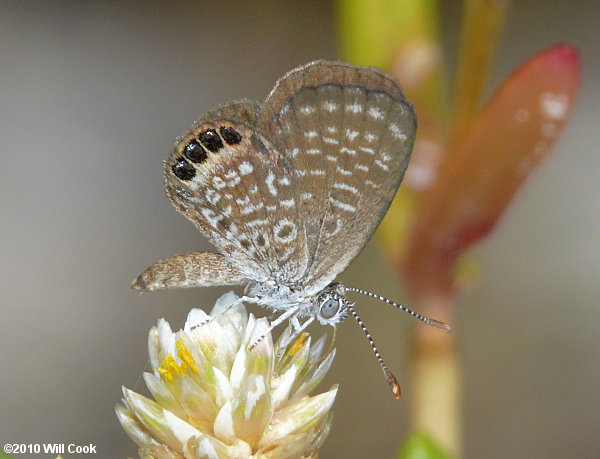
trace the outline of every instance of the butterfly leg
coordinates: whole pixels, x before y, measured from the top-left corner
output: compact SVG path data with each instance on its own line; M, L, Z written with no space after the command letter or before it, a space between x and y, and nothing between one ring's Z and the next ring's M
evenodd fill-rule
M250 351L257 345L275 328L281 323L295 314L299 310L300 306L298 305L293 307L292 307L276 318L270 325L267 330L256 339L249 347Z
M243 284L248 281L239 271L228 262L222 254L209 252L190 252L166 258L159 261L152 265L136 278L131 287L142 292L165 289L195 287L237 285Z
M226 313L234 306L240 303L245 302L256 302L257 298L252 297L242 296L237 299L226 306L215 315L211 316L205 320L191 327L192 330L203 326L211 322L222 315Z

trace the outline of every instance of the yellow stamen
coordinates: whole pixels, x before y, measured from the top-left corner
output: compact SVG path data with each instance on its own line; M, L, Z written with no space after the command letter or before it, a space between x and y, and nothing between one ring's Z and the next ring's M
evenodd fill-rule
M294 356L304 345L306 341L309 337L309 333L305 331L298 335L292 344L291 344L289 352L290 356Z
M177 353L179 357L183 362L183 363L187 365L194 374L199 374L196 364L190 352L185 345L181 339L176 342Z
M161 375L165 377L171 382L175 373L180 374L180 375L185 373L186 365L185 361L180 364L179 365L171 354L168 354L164 360L163 359L162 365L157 368L157 370Z

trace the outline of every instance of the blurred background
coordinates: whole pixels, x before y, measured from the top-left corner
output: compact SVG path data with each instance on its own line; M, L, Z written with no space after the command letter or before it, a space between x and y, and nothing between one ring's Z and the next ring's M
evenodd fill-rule
M212 250L202 236L171 207L163 191L161 166L177 136L211 106L242 97L262 100L280 75L296 66L318 58L338 59L338 38L333 2L318 0L295 2L240 1L146 2L57 1L0 2L0 129L3 166L0 184L2 306L0 310L0 442L5 443L92 443L98 446L98 457L125 457L138 451L117 422L113 407L121 398L121 384L143 392L140 376L147 366L146 332L162 316L178 329L192 306L208 309L228 288L197 289L139 295L129 289L129 282L158 258L192 250ZM477 247L475 253L484 267L481 281L459 306L460 340L464 369L465 458L591 458L599 455L600 349L598 338L600 290L600 167L598 118L600 71L599 48L600 2L513 2L491 75L491 89L530 54L557 42L570 41L581 49L584 75L578 105L554 153L519 197L493 237ZM323 387L340 382L333 429L322 450L322 457L393 457L407 428L406 409L412 386L403 378L408 337L415 322L382 303L360 298L357 306L388 363L403 384L403 399L393 399L361 330L350 321L341 325L337 339L338 355ZM340 278L348 285L364 288L400 301L407 300L380 255L376 243L371 243ZM460 1L442 2L442 26L450 57L455 46Z

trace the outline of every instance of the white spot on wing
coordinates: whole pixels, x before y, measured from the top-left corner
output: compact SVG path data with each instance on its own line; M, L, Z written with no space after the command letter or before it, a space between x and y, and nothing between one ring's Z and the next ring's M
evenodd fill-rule
M296 147L290 150L286 150L286 153L293 158L295 158L299 152L299 148Z
M323 107L326 111L331 112L336 111L339 107L340 106L336 103L331 101L327 101L323 103Z
M372 133L368 132L366 132L364 136L367 141L367 142L371 143L375 141L378 137L378 136Z
M305 105L301 107L300 108L300 113L304 115L309 115L315 112L315 107L311 105Z
M338 189L348 191L354 194L358 194L360 192L359 191L356 187L349 185L345 183L334 183L331 188Z
M205 193L206 198L212 205L216 205L220 200L221 199L221 195L214 190L215 189L208 188Z
M389 166L388 166L381 161L379 160L374 160L375 164L379 166L379 167L385 171L389 171Z
M226 183L222 178L218 176L214 176L212 179L212 183L213 185L216 189L220 189L224 188L227 184Z
M380 108L376 107L370 107L368 110L368 115L374 119L383 119L384 115L382 110Z
M316 137L317 137L318 133L316 131L312 130L313 131L308 131L304 132L304 137L306 137L308 139L312 139Z
M347 170L342 168L338 166L336 169L336 171L343 175L349 176L352 175L352 171Z
M245 161L241 163L240 164L238 168L240 173L240 174L244 176L249 174L253 172L253 167L249 162Z
M237 172L233 171L230 171L225 174L225 177L230 180L226 183L231 187L236 186L241 180Z
M352 141L358 136L359 132L355 130L350 129L346 129L345 133L347 138L351 141Z
M354 103L346 105L346 110L351 112L354 113L359 113L363 111L364 106L358 103L359 102L354 102Z
M356 207L352 205L344 203L335 199L332 197L330 197L329 200L333 205L343 210L350 212L354 212L356 211Z
M390 123L389 125L389 129L391 132L394 138L400 141L405 141L407 140L407 136L403 132L399 125L396 123Z
M275 176L273 172L269 170L269 173L266 179L266 183L269 191L273 196L277 196L277 190L274 184Z
M339 143L340 142L336 139L329 137L324 137L323 140L324 142L329 144L338 145Z

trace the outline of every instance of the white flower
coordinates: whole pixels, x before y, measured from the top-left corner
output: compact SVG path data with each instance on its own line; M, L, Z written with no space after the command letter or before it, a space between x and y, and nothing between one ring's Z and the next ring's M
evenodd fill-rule
M337 392L337 385L324 393L314 396L307 395L323 378L332 362L336 350L321 359L325 341L323 337L311 347L309 334L303 333L284 349L279 347L289 336L289 328L274 346L266 318L256 319L239 303L223 314L223 309L238 298L230 292L218 300L210 316L198 308L190 311L183 330L173 333L168 323L162 318L149 334L149 352L153 373L144 373L144 379L155 401L124 388L123 404L116 407L117 415L126 432L138 444L141 458L284 458L317 457L318 449L327 435L332 417L331 408ZM265 333L265 338L250 351L248 346ZM213 321L197 327L213 317Z

